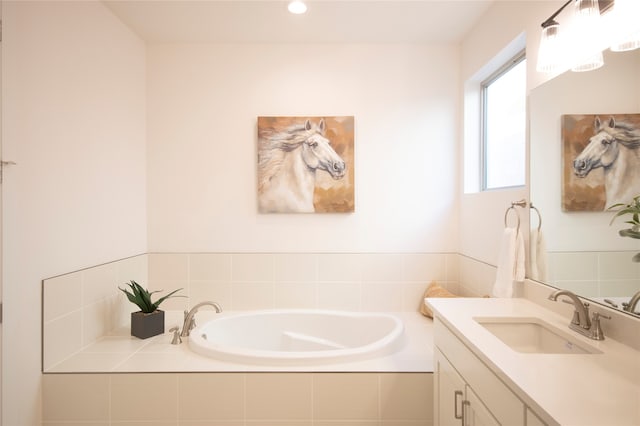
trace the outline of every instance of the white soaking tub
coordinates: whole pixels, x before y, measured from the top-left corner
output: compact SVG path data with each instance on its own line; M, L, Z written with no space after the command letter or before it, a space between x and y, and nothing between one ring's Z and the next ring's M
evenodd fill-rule
M189 346L196 353L221 360L233 362L266 365L311 365L368 359L391 354L401 346L404 329L402 320L392 314L382 313L356 313L337 311L309 310L271 310L220 314L192 330L189 339Z

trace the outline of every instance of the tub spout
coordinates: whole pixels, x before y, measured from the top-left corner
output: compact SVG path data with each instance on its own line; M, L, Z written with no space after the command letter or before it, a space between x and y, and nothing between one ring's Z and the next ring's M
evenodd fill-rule
M222 307L216 302L205 301L195 305L191 310L184 312L184 320L182 330L180 334L181 337L187 337L190 335L190 331L196 326L195 319L195 315L202 306L210 306L214 307L217 313L222 313Z

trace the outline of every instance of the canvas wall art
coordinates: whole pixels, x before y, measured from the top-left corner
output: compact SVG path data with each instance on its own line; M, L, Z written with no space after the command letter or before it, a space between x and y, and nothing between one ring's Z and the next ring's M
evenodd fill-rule
M258 189L258 209L260 213L327 213L350 212L355 211L354 188L354 116L336 116L334 117L258 117L258 159L257 163Z
M640 193L640 151L636 151L640 145L640 114L600 114L596 115L562 115L562 211L602 211L617 203L627 203Z

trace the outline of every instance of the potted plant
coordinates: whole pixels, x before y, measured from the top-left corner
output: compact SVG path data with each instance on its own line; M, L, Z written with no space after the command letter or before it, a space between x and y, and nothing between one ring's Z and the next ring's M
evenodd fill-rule
M623 237L627 237L636 239L640 239L640 195L633 198L633 199L629 204L619 203L613 205L608 208L608 210L620 208L615 214L611 220L610 225L614 222L616 218L627 215L631 218L625 221L625 223L630 224L630 228L619 230L619 235ZM640 262L640 253L638 253L631 259L635 262Z
M131 313L131 335L143 339L164 333L164 311L157 309L162 302L171 297L187 297L185 296L175 296L175 293L183 289L178 289L152 302L151 297L154 293L157 293L161 291L154 291L150 292L144 288L132 279L129 283L125 283L129 289L117 287L127 296L128 300L139 307L140 311Z

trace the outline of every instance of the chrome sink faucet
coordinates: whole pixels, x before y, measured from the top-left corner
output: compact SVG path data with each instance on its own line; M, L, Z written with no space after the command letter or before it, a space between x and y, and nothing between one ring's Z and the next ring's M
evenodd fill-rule
M640 291L637 291L631 298L628 302L622 304L623 306L623 310L627 312L634 313L635 313L635 309L637 304L640 302Z
M217 313L222 313L222 307L216 302L205 301L195 305L192 309L188 311L184 310L184 320L180 337L185 337L189 336L192 329L196 327L195 315L202 306L210 306L214 307Z
M569 324L569 328L585 336L595 340L604 340L604 335L601 328L600 322L600 318L611 319L611 317L598 312L594 312L593 317L593 322L589 317L589 304L580 300L576 294L568 290L556 290L548 296L548 300L556 301L559 296L566 296L570 298L571 302L564 300L563 301L567 303L573 303L575 309L571 323Z
M576 325L588 330L591 326L591 323L589 317L589 304L581 301L576 294L568 290L556 290L548 296L548 299L552 301L556 301L559 296L566 296L570 298L573 304L575 309L574 314L572 321L572 325Z

